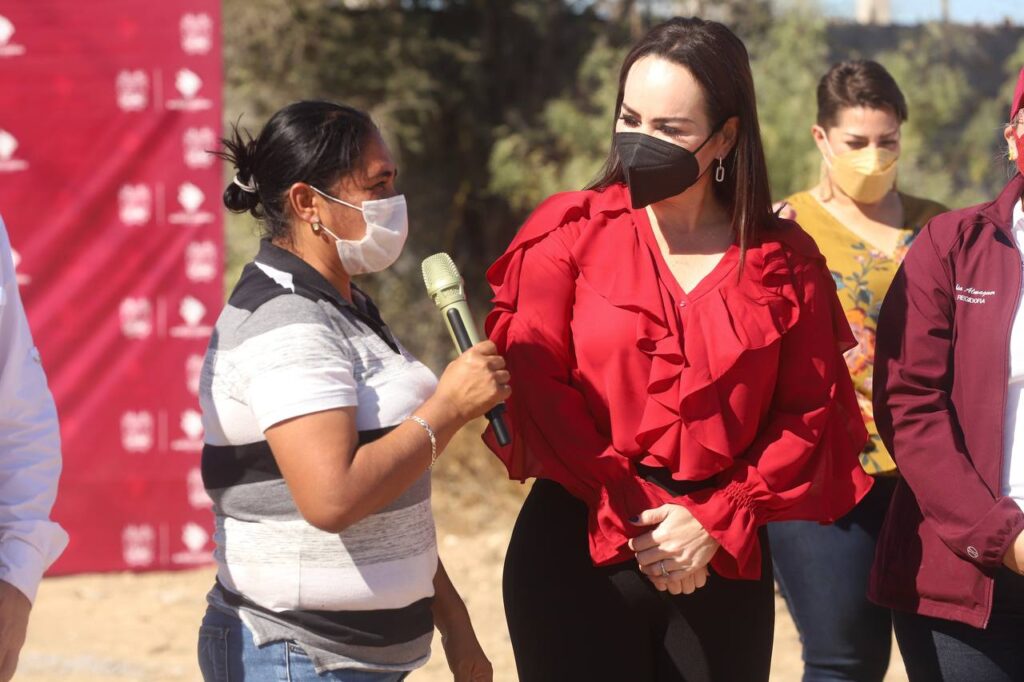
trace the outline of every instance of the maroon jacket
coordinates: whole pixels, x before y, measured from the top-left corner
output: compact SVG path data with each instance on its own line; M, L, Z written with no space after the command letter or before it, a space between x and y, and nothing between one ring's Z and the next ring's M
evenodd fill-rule
M1024 176L1016 175L995 202L936 216L919 234L897 274L880 310L873 381L874 415L878 430L902 473L879 540L868 596L887 607L986 627L992 608L993 578L1014 538L1024 529L1024 514L1013 500L1000 494L1005 405L1009 374L1009 339L1021 289L1022 260L1010 228L1014 205L1024 193Z

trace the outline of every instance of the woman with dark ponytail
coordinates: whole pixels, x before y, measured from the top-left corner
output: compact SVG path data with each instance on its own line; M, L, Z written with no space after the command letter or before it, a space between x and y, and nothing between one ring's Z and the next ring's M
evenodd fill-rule
M200 394L205 431L202 470L204 483L214 503L217 576L199 634L199 660L204 680L321 680L390 682L425 664L436 624L456 680L492 680L491 667L477 640L464 605L438 559L430 500L430 468L457 429L509 396L509 373L491 341L478 344L450 364L439 380L399 343L352 277L389 268L403 249L408 221L404 197L395 191L397 168L375 125L364 112L328 102L295 102L276 113L255 139L235 132L222 155L238 169L223 198L230 211L251 213L266 230L259 253L245 268L216 326L203 366Z
M504 578L506 610L520 681L751 682L769 679L774 617L772 566L763 526L770 521L793 519L831 521L847 513L872 485L856 458L867 438L841 352L854 344L831 278L813 241L796 225L773 216L748 55L741 41L721 23L676 18L653 28L630 52L621 68L611 150L602 176L588 190L554 195L536 210L488 275L497 295L487 328L516 378L516 393L508 403L514 441L506 448L487 438L514 478L538 478L524 504L508 549Z

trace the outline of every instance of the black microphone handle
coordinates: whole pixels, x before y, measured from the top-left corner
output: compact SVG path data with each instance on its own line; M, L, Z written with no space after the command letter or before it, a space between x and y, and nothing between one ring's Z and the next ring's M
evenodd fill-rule
M447 320L456 339L460 352L465 352L471 348L473 344L471 340L466 326L457 308L452 307L446 313Z
M488 419L493 430L497 443L503 447L512 442L503 416L506 406L502 403L497 405L485 414ZM446 314L447 320L455 337L461 352L467 351L473 345L463 319L456 308L450 308Z

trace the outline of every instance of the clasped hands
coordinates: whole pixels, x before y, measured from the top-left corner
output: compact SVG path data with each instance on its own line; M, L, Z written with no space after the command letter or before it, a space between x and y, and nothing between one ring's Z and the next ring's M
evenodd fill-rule
M708 565L720 545L684 506L667 504L647 511L629 520L636 526L649 527L653 529L629 541L629 547L635 554L641 570L659 591L667 591L673 594L690 594L705 585L708 577Z

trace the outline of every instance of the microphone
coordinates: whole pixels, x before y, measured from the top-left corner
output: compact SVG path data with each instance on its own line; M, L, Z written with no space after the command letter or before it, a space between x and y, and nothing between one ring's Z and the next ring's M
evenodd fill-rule
M442 317L458 352L464 352L480 341L467 301L464 288L464 281L450 256L442 252L428 257L422 263L422 273L428 294L442 313ZM511 440L504 418L505 407L503 403L496 406L486 413L498 444L504 446L509 444Z

